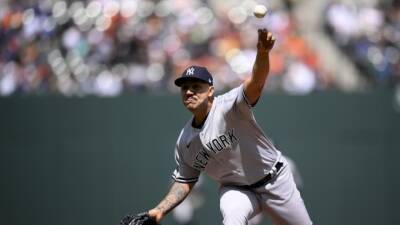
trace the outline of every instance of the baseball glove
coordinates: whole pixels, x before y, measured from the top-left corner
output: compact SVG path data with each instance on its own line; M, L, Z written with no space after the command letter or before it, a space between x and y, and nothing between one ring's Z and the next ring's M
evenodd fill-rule
M127 215L121 220L120 225L161 225L159 224L145 212L144 213L140 213L136 215Z

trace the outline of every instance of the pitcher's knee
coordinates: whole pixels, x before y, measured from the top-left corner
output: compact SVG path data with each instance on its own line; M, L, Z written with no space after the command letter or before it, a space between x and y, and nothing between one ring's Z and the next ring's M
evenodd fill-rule
M223 225L247 225L248 219L250 218L259 212L259 205L258 200L254 193L248 190L238 189L225 187L221 189L220 205L220 209L223 217Z
M247 219L243 218L224 218L223 221L223 225L247 225L248 223Z
M226 225L247 225L249 214L243 207L231 205L232 206L226 206L223 208L221 208L221 212L223 217L223 224Z

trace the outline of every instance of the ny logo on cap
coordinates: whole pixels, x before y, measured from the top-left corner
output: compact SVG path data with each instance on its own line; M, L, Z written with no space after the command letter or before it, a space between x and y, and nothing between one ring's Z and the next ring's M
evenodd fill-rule
M194 70L196 70L192 67L188 69L187 68L186 74L187 76L192 75L194 74Z

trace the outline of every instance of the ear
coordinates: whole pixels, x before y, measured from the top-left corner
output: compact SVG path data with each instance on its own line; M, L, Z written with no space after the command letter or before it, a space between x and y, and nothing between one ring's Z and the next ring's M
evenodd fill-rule
M210 86L209 89L208 97L213 97L214 95L214 86Z

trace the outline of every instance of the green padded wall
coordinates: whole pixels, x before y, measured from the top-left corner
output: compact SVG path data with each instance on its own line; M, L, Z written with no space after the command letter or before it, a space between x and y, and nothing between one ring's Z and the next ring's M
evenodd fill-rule
M118 224L120 217L129 212L139 212L154 206L164 195L168 189L171 172L174 168L173 149L179 131L191 114L184 110L177 95L127 95L109 99L91 97L79 98L68 98L57 96L18 96L0 99L0 212L1 224L14 225L86 225L90 224L105 225ZM315 224L328 225L346 224L353 225L393 225L400 224L397 214L400 185L398 179L400 151L400 114L393 109L392 94L386 90L360 94L347 94L332 92L317 93L307 96L265 95L254 110L260 124L286 154L296 162L304 181L303 196ZM206 197L204 205L196 212L194 219L198 225L220 224L219 210L216 184L207 179L203 188ZM172 217L168 216L162 225L175 225ZM271 224L266 219L262 224Z

